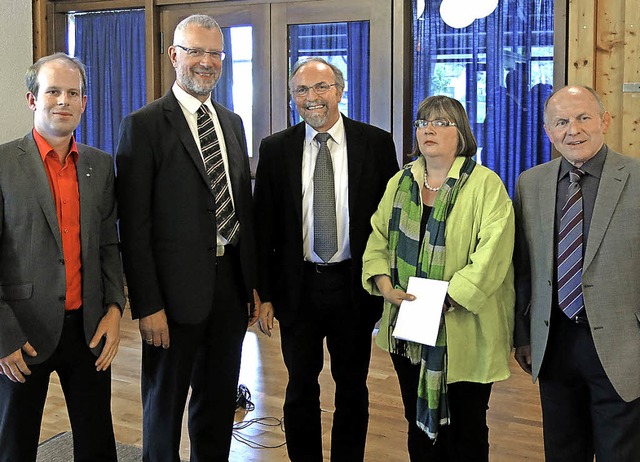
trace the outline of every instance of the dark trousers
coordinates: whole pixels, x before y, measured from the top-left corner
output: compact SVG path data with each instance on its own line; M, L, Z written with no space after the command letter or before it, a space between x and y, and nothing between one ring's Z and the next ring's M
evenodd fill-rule
M550 335L539 378L543 420L546 462L593 462L594 453L598 462L640 462L640 398L630 402L623 401L612 386L603 368L596 351L588 324L576 324L556 309L552 315Z
M281 339L283 355L289 376L284 406L284 420L289 458L295 462L323 461L319 375L323 367L325 338L331 361L331 371L335 386L335 408L331 438L331 461L363 461L368 423L368 391L366 383L371 352L371 339L375 316L360 314L366 307L355 308L353 302L351 270L347 265L341 269L320 274L307 267L304 274L303 301L293 325L281 326Z
M215 462L228 460L231 440L243 340L247 327L248 313L239 262L236 252L232 251L218 258L213 308L207 320L198 324L178 324L169 320L170 347L166 350L143 343L142 373L143 429L143 461L148 462L178 462L183 414L190 386L191 396L189 401L188 424L192 462Z
M84 336L82 311L66 313L61 339L52 356L42 363L29 366L31 373L24 384L11 382L6 376L0 376L0 462L28 462L36 460L37 449L43 412L51 373L57 372L66 402L73 435L74 459L77 462L117 461L110 405L111 395L111 370L97 372L95 366L96 356L89 350Z
M476 461L488 462L489 456L488 427L486 421L486 417L492 384L465 382L448 384L448 395L450 411L450 425L441 426L435 444L429 438L416 424L417 394L419 380L420 366L411 364L410 360L397 354L390 354L399 380L405 415L408 425L408 449L411 462L469 462Z

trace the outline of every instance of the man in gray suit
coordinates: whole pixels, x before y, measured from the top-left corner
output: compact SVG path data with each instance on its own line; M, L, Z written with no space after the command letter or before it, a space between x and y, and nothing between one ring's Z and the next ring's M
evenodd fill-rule
M73 434L75 461L117 461L110 407L111 384L110 365L118 349L121 309L124 305L123 283L117 238L113 159L107 153L75 142L73 135L86 105L84 64L60 52L38 60L26 73L28 106L34 113L34 128L25 137L0 146L0 449L0 461L35 462L41 421L51 372L57 371L66 400Z
M540 383L546 461L593 462L594 453L598 461L637 462L640 458L640 284L637 280L640 268L640 161L620 155L603 143L611 118L593 89L581 86L570 86L557 91L545 102L545 131L562 157L524 172L518 180L515 203L517 226L515 260L517 293L515 342L517 363Z

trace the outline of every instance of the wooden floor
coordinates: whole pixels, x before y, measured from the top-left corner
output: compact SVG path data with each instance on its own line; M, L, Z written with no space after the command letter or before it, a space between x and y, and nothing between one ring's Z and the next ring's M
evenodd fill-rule
M494 385L488 416L490 431L491 458L492 462L543 461L543 452L540 408L537 388L513 361L511 367L513 374L509 380ZM397 381L388 354L374 346L368 382L370 393L370 420L366 456L366 462L384 462L407 461L406 446L406 428ZM280 351L279 332L276 325L273 336L269 339L252 326L245 338L240 382L249 388L256 410L245 415L238 411L236 421L264 417L282 418L282 403L287 376ZM128 312L122 320L122 339L118 355L113 365L113 416L117 442L142 446L141 428L140 373L141 344L136 322L132 321ZM45 440L56 434L69 430L68 418L57 376L52 377L40 440ZM285 447L262 449L252 448L234 439L230 458L231 462L272 461L288 461ZM330 426L333 407L333 385L327 364L321 376L323 420L325 460L329 460ZM238 433L258 445L277 446L285 442L284 434L278 426L268 427L255 424ZM188 460L189 448L186 426L183 425L182 457Z

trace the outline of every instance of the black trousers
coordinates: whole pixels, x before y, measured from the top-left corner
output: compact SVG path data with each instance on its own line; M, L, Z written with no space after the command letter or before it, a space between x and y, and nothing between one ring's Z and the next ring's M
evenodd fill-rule
M323 460L319 377L324 361L324 342L325 338L331 361L331 372L335 385L335 407L331 437L331 461L363 461L368 423L368 391L366 383L371 353L371 339L375 316L368 316L353 306L351 270L348 265L340 269L318 274L313 268L305 267L303 292L304 299L293 325L281 326L281 341L284 360L289 376L284 406L284 421L289 459L295 462L319 462Z
M96 356L89 350L84 336L82 311L74 311L66 314L61 339L53 355L43 363L29 366L31 373L24 384L11 382L6 376L0 376L0 462L28 462L36 460L37 449L43 412L51 373L57 372L65 398L73 434L74 460L78 462L117 461L110 405L111 401L111 370L97 372L95 366Z
M593 462L594 453L598 462L640 462L640 398L630 402L623 401L615 391L603 368L596 351L588 324L577 324L569 319L557 309L552 314L550 335L539 377L546 462Z
M417 394L419 379L420 366L411 364L410 360L397 354L390 354L398 377L404 406L405 417L408 423L408 450L411 462L488 462L489 456L488 427L486 421L486 417L492 384L465 382L448 384L448 393L450 412L450 426L441 426L435 445L429 438L416 424L417 406Z
M148 462L180 462L179 451L183 415L190 386L191 396L189 401L188 426L192 462L219 462L228 460L231 440L243 340L247 328L248 316L244 286L238 258L234 250L218 258L218 262L213 309L208 319L200 324L178 324L169 320L170 347L166 350L143 343L142 373L143 429L143 461Z

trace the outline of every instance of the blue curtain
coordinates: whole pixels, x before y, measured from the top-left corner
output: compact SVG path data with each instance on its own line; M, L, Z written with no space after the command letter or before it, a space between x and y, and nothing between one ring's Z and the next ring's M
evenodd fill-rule
M289 69L293 68L297 60L308 57L321 57L336 65L343 71L346 82L343 100L348 102L347 116L356 120L369 122L369 94L369 22L358 22L295 25L289 26ZM294 104L290 104L290 124L296 124L300 119Z
M233 97L233 55L231 33L231 27L222 28L223 37L224 41L225 59L222 64L222 73L220 78L213 91L213 99L227 108L232 111L234 110Z
M87 70L87 106L81 123L76 132L77 140L101 149L111 154L115 151L119 125L122 119L129 113L142 107L146 101L145 59L145 16L143 10L125 10L117 11L80 14L75 16L75 39L76 43L75 56L85 63Z
M497 9L487 18L476 20L468 28L456 29L447 26L442 20L439 13L440 0L425 0L424 14L417 18L417 2L413 1L413 34L415 45L413 56L413 115L417 112L418 105L427 96L443 92L458 98L465 106L480 148L482 163L500 175L509 193L513 195L517 178L522 171L550 159L551 148L543 129L543 104L553 89L550 83L540 81L540 71L532 73L533 68L549 58L533 51L542 47L552 51L553 41L553 0L501 1ZM442 83L443 67L465 69L465 86L463 95ZM482 111L486 114L482 121Z

